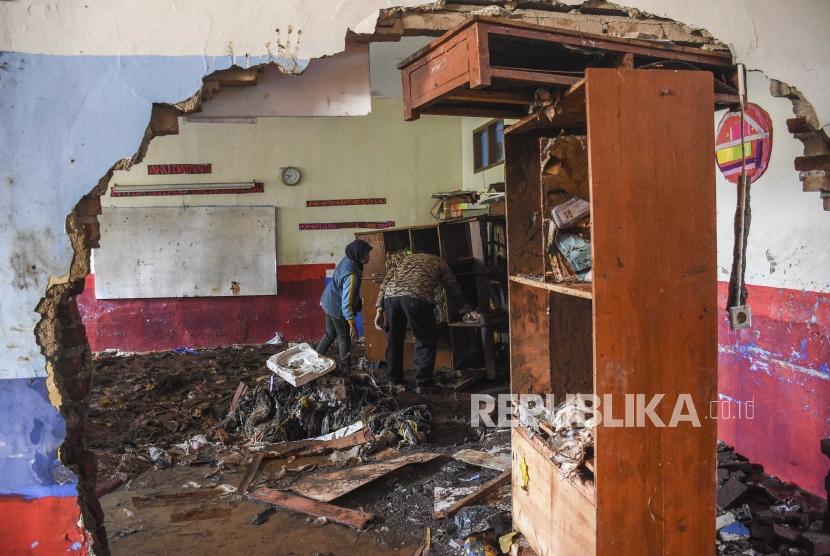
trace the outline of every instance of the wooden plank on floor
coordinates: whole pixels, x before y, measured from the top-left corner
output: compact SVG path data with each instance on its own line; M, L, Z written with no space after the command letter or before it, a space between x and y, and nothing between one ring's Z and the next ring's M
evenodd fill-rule
M304 477L292 486L292 490L306 497L325 502L329 502L379 478L384 475L407 465L427 462L439 457L439 453L420 452L393 458L377 463L348 468L336 471Z
M250 493L249 497L281 508L315 517L324 517L330 521L349 526L359 530L364 528L375 516L370 513L334 505L276 490L263 487Z
M711 402L717 400L717 320L720 315L717 303L715 173L712 156L714 132L712 76L710 72L649 70L587 69L586 82L592 210L595 394L613 396L613 416L604 411L601 425L596 430L597 553L602 556L642 553L665 554L712 554L715 516L716 420L706 418ZM647 402L660 393L665 396L655 411L667 426L657 427L647 418L643 426L613 426L611 418L623 418L626 394L644 395ZM700 427L686 421L675 427L668 426L680 395L689 395L700 418Z
M495 491L500 486L510 481L511 473L509 470L503 472L498 476L483 484L479 489L455 503L444 511L433 514L434 519L441 519L452 516L464 507L475 503L485 498Z
M465 449L457 452L451 456L456 460L476 466L499 471L505 471L511 468L511 459L510 454L503 454L495 455L487 452L469 449Z

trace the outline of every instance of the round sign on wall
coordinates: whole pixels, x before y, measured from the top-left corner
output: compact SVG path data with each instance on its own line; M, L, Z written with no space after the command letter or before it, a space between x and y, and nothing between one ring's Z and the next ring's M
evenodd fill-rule
M730 183L738 183L741 174L742 160L745 160L746 170L751 183L761 177L768 167L772 145L772 122L768 113L756 104L749 103L744 113L743 130L743 150L741 146L741 116L739 111L731 111L725 114L718 126L716 138L716 159L719 169Z

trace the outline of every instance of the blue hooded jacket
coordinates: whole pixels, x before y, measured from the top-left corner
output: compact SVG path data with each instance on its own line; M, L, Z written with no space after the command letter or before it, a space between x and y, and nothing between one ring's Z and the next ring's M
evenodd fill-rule
M332 317L349 321L354 320L355 316L362 308L362 300L360 294L361 283L363 267L362 260L373 248L366 242L358 239L350 243L346 248L346 256L338 263L331 280L323 292L320 303L325 313Z

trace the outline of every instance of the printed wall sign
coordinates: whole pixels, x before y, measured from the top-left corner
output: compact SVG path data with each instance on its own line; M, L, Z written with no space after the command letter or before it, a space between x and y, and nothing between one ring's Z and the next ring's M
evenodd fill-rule
M769 163L772 145L772 122L768 113L758 105L749 103L744 114L743 131L743 150L741 143L741 116L739 111L732 111L725 114L718 126L716 138L716 158L719 169L729 182L735 183L739 181L742 169L742 161L745 161L746 170L751 182L756 181L766 170Z
M348 222L326 223L299 223L299 230L329 230L354 228L371 229L384 229L394 227L396 223L393 221L387 221L383 222Z
M185 174L212 174L212 164L208 163L201 163L199 164L155 164L147 165L147 171L148 175L162 175Z
M306 207L312 207L344 206L363 205L375 205L386 204L386 198L362 198L358 199L342 199L320 200L312 200L306 201Z

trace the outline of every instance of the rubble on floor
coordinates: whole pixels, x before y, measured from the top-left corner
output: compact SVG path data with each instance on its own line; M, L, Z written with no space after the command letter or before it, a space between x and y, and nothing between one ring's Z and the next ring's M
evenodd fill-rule
M304 539L337 555L338 543L350 543L356 553L377 554L417 553L437 556L463 554L531 554L524 538L511 529L510 430L473 430L469 425L470 397L458 391L459 384L473 384L478 371L441 371L435 378L440 390L425 396L391 390L381 373L362 362L349 369L335 371L297 388L273 376L264 364L280 345L127 355L99 354L86 441L99 455L100 488L113 554L131 554L163 548L171 552L185 530L189 550L209 550L219 545L234 551L251 539L261 539L246 551L254 555L272 534ZM828 536L821 532L823 501L763 474L763 470L723 445L719 446L717 552L722 555L827 554ZM589 470L593 445L589 415L584 407L566 403L549 412L543 408L518 408L521 425L543 440L563 474L571 477Z
M362 361L348 369L334 371L296 388L268 371L264 362L286 346L264 346L125 355L101 354L97 358L87 441L99 457L99 485L108 519L113 511L106 503L119 498L116 525L108 525L114 552L134 550L137 542L161 531L149 522L154 518L188 527L187 531L215 530L217 522L242 522L253 528L281 527L286 519L304 514L313 526L363 529L380 552L421 545L429 528L429 554L456 554L465 541L451 516L444 519L434 514L434 492L463 485L468 488L469 506L489 505L509 516L510 482L486 487L500 472L475 463L506 460L509 456L509 430L485 435L469 427L469 395L458 392L480 379L481 371L437 371L438 392L423 396L391 389L383 374ZM479 452L468 463L451 459L456 452ZM144 490L145 477L156 477L155 488Z
M723 443L719 443L718 450L717 538L716 543L718 554L727 556L748 555L779 555L804 556L830 554L830 534L822 532L822 519L826 506L826 501L763 473L763 466L752 463Z

